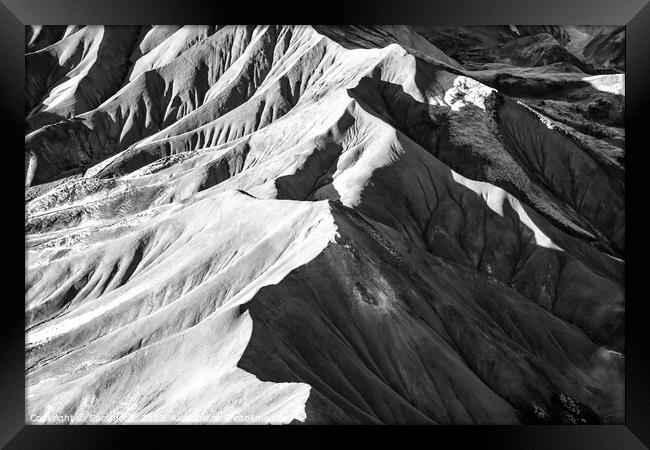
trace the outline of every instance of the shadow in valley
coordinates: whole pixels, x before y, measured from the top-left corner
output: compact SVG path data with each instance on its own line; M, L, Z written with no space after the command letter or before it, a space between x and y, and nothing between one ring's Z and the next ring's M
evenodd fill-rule
M466 284L477 275L477 285L493 286L498 292L534 302L534 309L547 321L561 294L568 305L579 303L584 311L553 312L564 321L576 321L583 331L570 327L578 337L560 344L567 357L587 372L600 370L591 365L599 350L583 333L596 343L623 350L624 313L615 309L597 313L590 304L593 295L609 282L622 284L623 266L536 213L533 208L523 207L533 223L566 251L543 247L535 242L535 231L525 225L510 203L504 201L502 214L495 213L484 198L454 179L449 167L469 178L485 180L490 161L483 156L449 142L448 107L419 103L398 85L366 77L348 93L366 112L394 126L429 153L428 163L439 171L421 179L417 172L407 171L398 161L375 170L353 211L364 224L365 234L342 235L335 244L330 244L316 259L292 271L277 285L263 287L241 310L250 312L254 331L238 366L265 381L307 383L313 388L306 406L306 423L433 423L426 404L418 403L409 382L403 385L391 378L393 359L380 344L387 338L397 346L400 338L394 315L384 317L375 312L392 299L417 319L406 327L424 327L432 337L439 326L428 308L437 303L429 295L441 295L418 275L414 277L408 265L436 254L446 266L470 278L458 282ZM546 412L516 401L520 419L500 417L506 424L520 420L529 423L597 423L601 420L588 404L607 415L622 419L622 398L616 388L621 382L622 367L601 372L598 385L613 389L613 400L595 388L575 387L571 394L585 403L557 390L545 400ZM341 208L337 191L330 185L343 148L330 133L324 137L298 172L277 179L278 198L297 200L329 199L334 210ZM390 277L385 288L377 287L380 278L360 262L371 257L360 242L371 239L386 256L373 263L392 272L382 272L382 277ZM471 333L472 327L444 309L442 313L457 334ZM562 271L567 287L582 279L579 289L563 294L558 290ZM352 126L355 118L347 112L340 123L341 131ZM473 345L478 349L490 341L485 335L475 334ZM403 368L403 376L418 378L418 367ZM567 371L566 360L549 363L553 370ZM336 226L345 228L343 213L336 213ZM474 293L462 298L485 301L484 294ZM485 328L485 333L501 333L493 323ZM359 302L367 305L371 312L358 313ZM413 349L419 347L413 341L401 350ZM512 192L514 185L501 182L503 188ZM582 264L590 267L586 272L578 270ZM482 423L480 418L472 417L469 422ZM556 285L546 285L549 275ZM446 192L440 190L440 184L447 184ZM418 189L425 193L416 201ZM530 345L527 337L519 344ZM429 393L421 393L425 403ZM551 376L545 383L555 383Z

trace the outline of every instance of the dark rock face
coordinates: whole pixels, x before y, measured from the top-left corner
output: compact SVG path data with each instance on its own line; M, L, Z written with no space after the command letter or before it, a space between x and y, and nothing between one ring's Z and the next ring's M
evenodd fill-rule
M26 28L27 100L25 141L27 409L44 424L65 413L73 423L90 423L93 416L120 423L248 423L595 424L622 423L625 340L624 79L620 29L564 26L470 27L346 26L66 26Z

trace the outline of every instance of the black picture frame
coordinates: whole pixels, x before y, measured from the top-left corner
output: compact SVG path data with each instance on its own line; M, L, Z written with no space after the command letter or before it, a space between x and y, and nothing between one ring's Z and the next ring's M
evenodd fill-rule
M373 427L369 433L367 427L255 427L254 432L300 444L327 443L339 445L338 433L366 435L382 440L397 436L403 446L419 441L442 447L467 448L566 449L641 449L650 447L650 354L647 329L646 299L643 295L644 261L645 202L642 158L648 146L645 136L650 105L650 5L647 0L549 0L543 1L487 0L342 0L296 4L267 1L265 6L230 0L0 0L0 43L2 59L0 66L0 87L4 156L9 167L2 176L5 217L0 223L5 242L5 280L0 319L0 445L13 449L54 448L132 448L136 439L154 446L165 447L177 441L189 447L198 439L206 439L214 446L224 446L233 437L244 446L250 444L249 430L236 427L175 427L159 425L135 426L47 426L25 425L24 336L24 304L20 302L20 280L24 278L24 224L20 212L25 203L20 188L24 175L12 167L19 167L24 138L23 132L24 54L24 26L31 24L177 24L220 23L419 24L443 25L496 24L600 24L626 25L626 249L626 425L580 426L495 426ZM633 199L633 193L639 194L639 201Z

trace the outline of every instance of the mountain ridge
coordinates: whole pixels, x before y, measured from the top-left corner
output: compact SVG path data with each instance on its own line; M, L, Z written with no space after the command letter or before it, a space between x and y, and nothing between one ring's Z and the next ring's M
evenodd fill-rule
M87 423L90 415L108 415L116 423L438 423L621 423L623 416L624 312L624 132L615 115L625 96L617 74L600 74L596 82L583 70L607 53L596 29L588 58L580 64L575 28L490 30L511 40L480 53L496 60L477 66L476 52L445 51L470 58L458 61L434 44L454 42L437 30L421 33L410 27L250 26L27 28L26 70L36 86L49 86L47 80L73 68L70 57L53 70L33 62L69 42L115 46L105 35L133 43L99 62L120 69L105 72L105 85L118 86L96 106L42 125L30 108L26 118L27 408L44 423L58 411L65 411L74 423ZM502 48L521 48L521 33L550 33L554 46L572 56L532 64L505 56ZM89 91L75 91L78 105ZM57 99L56 83L45 95Z

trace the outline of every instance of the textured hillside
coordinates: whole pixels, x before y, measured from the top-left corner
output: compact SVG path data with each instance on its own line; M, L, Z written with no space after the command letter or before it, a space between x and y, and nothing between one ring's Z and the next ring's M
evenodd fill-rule
M25 221L27 256L26 295L26 343L27 410L33 422L48 423L61 414L71 423L384 423L467 424L520 423L621 423L623 419L625 214L624 209L624 61L619 51L623 31L607 27L459 27L455 28L280 26L35 26L26 28Z

